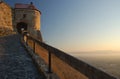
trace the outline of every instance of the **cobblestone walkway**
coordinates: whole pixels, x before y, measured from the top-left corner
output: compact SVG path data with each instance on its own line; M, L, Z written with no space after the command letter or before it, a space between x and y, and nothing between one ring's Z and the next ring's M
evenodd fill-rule
M46 79L41 75L40 75L32 61L31 57L28 54L22 46L20 42L20 39L18 35L9 35L11 36L1 37L0 38L0 79Z

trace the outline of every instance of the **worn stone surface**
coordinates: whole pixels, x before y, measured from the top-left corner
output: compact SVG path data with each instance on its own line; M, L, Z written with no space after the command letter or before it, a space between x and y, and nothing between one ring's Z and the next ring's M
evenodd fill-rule
M3 2L0 2L0 31L4 29L5 28L10 29L8 30L12 30L13 26L12 28L12 10L10 6Z
M45 79L37 70L31 58L25 50L23 46L21 45L20 40L18 35L9 35L11 36L1 37L0 38L0 79Z

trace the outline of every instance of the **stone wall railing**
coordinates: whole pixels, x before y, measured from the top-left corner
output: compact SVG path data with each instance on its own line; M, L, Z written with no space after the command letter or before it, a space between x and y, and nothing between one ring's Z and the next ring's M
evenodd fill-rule
M95 68L92 66L80 60L76 59L76 58L65 53L55 48L37 40L30 36L26 35L25 34L23 39L26 44L31 48L33 52L39 55L39 57L43 59L44 61L48 66L48 70L49 72L53 72L57 74L60 78L61 79L116 79L116 78L96 68Z

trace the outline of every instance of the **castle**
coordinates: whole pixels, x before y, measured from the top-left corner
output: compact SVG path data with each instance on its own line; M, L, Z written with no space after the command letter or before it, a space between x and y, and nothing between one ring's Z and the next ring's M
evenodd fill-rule
M20 34L21 34L21 31L22 29L26 31L32 35L32 36L37 38L38 39L42 41L42 38L40 30L41 23L40 22L41 12L34 6L32 2L30 4L26 4L16 3L14 8L13 8L7 4L3 1L0 1L0 32L4 31L8 32L9 31L14 31Z
M26 59L26 56L22 54L27 52L24 52L22 48L22 47L24 44L24 46L29 54L30 54L33 60L37 66L40 71L41 72L48 77L48 79L56 79L118 79L113 76L106 73L105 72L98 69L68 54L42 42L42 37L40 31L40 20L41 12L34 6L32 2L29 4L23 4L17 3L14 8L12 8L7 4L1 0L0 1L0 34L1 36L3 32L9 33L10 32L14 32L20 34L21 34L22 30L26 31L30 34L29 35L25 35L22 41L22 45L17 42L19 41L15 41L18 35L12 35L9 37L1 38L0 46L1 50L1 58L4 58L0 61L2 62L6 61L3 65L3 63L0 64L3 66L5 66L3 70L1 66L2 71L4 71L4 70L10 74L6 74L7 73L3 72L4 77L5 75L4 79L9 78L9 75L11 76L14 75L6 70L8 69L14 73L19 73L19 72L24 74L23 70L26 72L24 77L28 77L28 76L25 75L31 72L27 72L30 71L33 73L29 68L25 68L29 66L27 66L23 69L23 67L21 66L22 65L18 66L17 65L25 63L26 63L24 56ZM11 63L9 63L8 65L9 60L11 62L11 60L16 60L16 58L18 58L15 65L13 64L13 68L11 68ZM19 77L16 76L19 76L23 79L21 76L21 74L19 75L14 74L18 79ZM21 71L18 67L22 67L22 69ZM17 66L18 70L16 70L17 68L14 68L16 65ZM20 49L16 49L16 45L18 48ZM8 59L12 57L12 59L10 60ZM18 62L18 59L20 59L20 62ZM28 59L27 57L27 61L29 61ZM13 46L10 45L13 44ZM17 54L17 55L15 54L16 52ZM24 61L24 62L21 61L25 60ZM58 77L56 77L57 74ZM5 41L2 40L4 39ZM11 40L9 41L6 40ZM30 77L31 79L31 77L29 74ZM1 75L0 77L1 79Z

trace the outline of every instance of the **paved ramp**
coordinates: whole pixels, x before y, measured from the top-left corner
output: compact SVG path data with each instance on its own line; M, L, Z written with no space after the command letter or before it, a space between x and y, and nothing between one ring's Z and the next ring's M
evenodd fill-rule
M9 35L11 36L0 37L0 79L44 79L44 77L39 73L34 64L31 58L28 54L27 52L21 44L20 41L19 35Z

